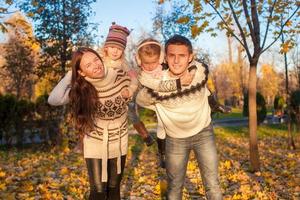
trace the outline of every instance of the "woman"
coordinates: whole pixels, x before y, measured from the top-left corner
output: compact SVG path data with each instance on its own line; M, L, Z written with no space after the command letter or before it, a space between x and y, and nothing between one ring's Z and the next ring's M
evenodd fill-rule
M90 200L99 199L103 199L116 200L120 199L120 184L125 163L128 146L127 107L128 99L122 97L122 95L127 89L130 84L130 79L123 70L114 70L105 67L99 55L93 50L89 48L80 48L73 54L72 63L72 68L53 90L50 94L48 101L50 105L62 105L70 102L72 115L75 122L76 128L83 136L83 150L88 172L90 184Z

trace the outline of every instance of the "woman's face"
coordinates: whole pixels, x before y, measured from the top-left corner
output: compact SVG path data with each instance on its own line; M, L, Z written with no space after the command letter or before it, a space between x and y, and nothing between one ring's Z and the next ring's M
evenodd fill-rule
M107 46L106 48L105 46L106 53L109 58L115 61L121 58L121 57L123 53L123 49L117 46Z
M105 74L105 72L104 67L102 62L99 58L98 56L91 52L85 52L82 57L81 60L80 65L80 69L78 72L80 75L85 76L91 78L103 78Z

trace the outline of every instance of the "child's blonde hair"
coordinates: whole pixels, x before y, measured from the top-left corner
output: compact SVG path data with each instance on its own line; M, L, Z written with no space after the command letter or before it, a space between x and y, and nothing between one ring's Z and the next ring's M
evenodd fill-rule
M163 51L162 47L158 41L154 39L150 38L144 40L138 45L137 54L137 61L139 65L145 60L150 58L151 59L155 59L157 56L157 59L161 64L163 60Z
M138 52L139 55L142 60L144 59L142 58L148 57L152 57L156 56L159 57L161 52L161 47L155 44L149 43L151 44L146 44L146 45L141 47ZM150 39L147 41L151 41ZM146 40L145 42L147 42Z

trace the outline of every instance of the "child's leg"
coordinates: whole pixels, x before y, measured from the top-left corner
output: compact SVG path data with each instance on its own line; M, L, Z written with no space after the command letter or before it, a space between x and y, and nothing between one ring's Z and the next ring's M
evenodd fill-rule
M136 108L136 104L134 100L130 102L129 103L128 108L129 108L128 112L128 116L132 123L134 128L135 128L138 133L143 139L147 146L149 146L153 144L154 142L153 138L151 136L148 132L143 122L141 121L140 120L137 114Z
M160 167L165 168L165 144L166 140L165 142L166 135L163 125L158 115L157 120L158 120L157 127L157 141L159 157Z

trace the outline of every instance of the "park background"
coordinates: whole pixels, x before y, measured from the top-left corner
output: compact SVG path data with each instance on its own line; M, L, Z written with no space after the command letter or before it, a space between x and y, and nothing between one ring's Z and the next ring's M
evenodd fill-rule
M112 21L127 27L131 30L126 51L127 58L133 67L137 67L134 60L135 48L140 40L151 36L163 42L175 33L184 35L192 40L197 58L209 65L210 77L208 84L221 103L232 108L231 114L213 114L218 151L220 159L220 179L225 199L300 199L299 116L300 112L299 15L299 2L286 0L260 1L248 1L222 0L212 1L182 0L159 1L117 0L109 1L79 0L57 0L53 1L37 0L1 0L0 5L0 78L0 199L83 199L87 197L88 183L84 160L81 154L74 153L73 149L78 139L69 116L68 107L52 107L47 104L47 95L69 68L71 51L80 46L89 46L97 50L102 47ZM158 167L157 146L146 147L132 129L129 144L130 144L122 189L123 199L162 199L166 189L166 172ZM206 199L195 157L191 154L184 191L184 199ZM141 108L140 116L154 136L156 122L155 113Z

